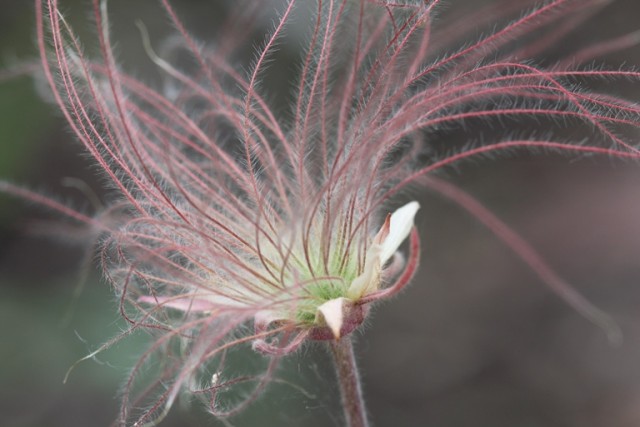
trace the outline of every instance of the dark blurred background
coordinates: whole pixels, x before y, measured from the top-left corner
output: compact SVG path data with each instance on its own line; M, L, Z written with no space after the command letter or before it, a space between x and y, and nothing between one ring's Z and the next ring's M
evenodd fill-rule
M635 427L640 425L640 234L640 165L607 159L568 159L564 156L524 156L465 164L445 177L476 196L530 242L556 270L590 300L612 315L624 330L624 344L612 347L602 332L559 299L524 264L477 221L452 204L424 191L412 190L406 197L420 199L422 207L416 222L423 236L422 268L415 282L400 297L377 308L363 333L356 334L364 386L374 426L501 427ZM41 231L62 229L58 218L22 201L0 196L0 427L88 427L109 425L117 412L119 387L144 344L137 338L125 340L93 361L80 363L65 385L61 380L71 364L122 330L112 291L92 270L81 288L85 250ZM91 212L90 196L64 185L68 176L81 181L102 197L102 182L54 106L43 101L44 85L27 77L0 82L0 177L53 196ZM279 376L304 390L279 383L233 424L239 426L340 426L337 391L332 382L327 355L316 345L287 358ZM137 75L155 74L143 51L134 19L142 19L153 36L161 40L169 29L154 0L111 1L121 61ZM32 1L0 0L0 71L35 58L34 14ZM599 40L639 29L640 3L636 0L614 1L548 57L560 57L576 43ZM214 0L174 2L193 30L203 39L224 13ZM212 426L218 424L195 407L177 405L165 426ZM90 34L89 1L68 0L63 3L80 34ZM601 61L612 66L640 64L640 46L609 55ZM640 100L640 86L622 82L607 82L608 89ZM475 1L451 0L442 19L457 9ZM285 72L296 68L286 63Z

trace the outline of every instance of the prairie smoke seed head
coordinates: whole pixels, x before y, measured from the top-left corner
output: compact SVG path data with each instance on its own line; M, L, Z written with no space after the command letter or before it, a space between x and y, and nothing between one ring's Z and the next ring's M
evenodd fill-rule
M161 297L141 296L138 302L161 306L192 313L209 313L222 306L251 309L262 307L255 316L259 329L267 329L271 324L288 325L295 328L310 329L310 337L317 339L339 338L351 332L361 324L366 314L363 298L370 297L365 303L376 301L375 292L380 289L384 268L413 229L415 216L420 205L414 201L403 206L387 216L378 233L369 239L363 263L358 262L360 245L353 244L349 245L340 239L331 246L334 250L325 264L322 259L323 252L320 248L321 236L317 235L304 246L291 244L295 248L287 256L292 260L291 267L280 266L288 271L280 276L282 281L276 285L265 284L260 295L252 290L235 284L211 283L212 292L185 289L185 294L174 297ZM274 248L263 248L260 256L266 265L275 265L282 262L280 255ZM396 271L402 267L396 263L391 270ZM255 269L261 269L261 263L256 262ZM269 274L264 270L261 275Z
M606 329L610 320L553 272L532 248L468 194L429 175L468 159L526 149L639 159L640 152L624 131L640 128L638 104L620 96L588 90L588 79L623 78L640 81L640 72L571 67L590 62L594 55L634 41L629 36L587 49L549 69L537 65L539 52L552 45L604 3L600 0L496 1L454 18L455 25L441 25L433 15L443 0L362 0L282 1L273 28L266 35L252 65L240 64L253 34L264 29L261 18L267 2L254 0L228 1L233 19L219 29L215 45L206 46L193 38L169 0L159 1L177 34L159 55L143 29L143 46L166 80L159 89L126 72L116 63L106 0L92 0L99 57L87 58L74 31L59 10L58 0L36 0L39 47L45 74L56 101L76 136L94 159L120 197L97 219L88 218L45 198L0 182L0 189L35 200L104 232L100 255L103 271L119 296L121 314L131 326L127 333L145 329L157 337L133 369L123 393L120 424L142 425L164 415L183 388L206 397L211 412L224 417L239 412L245 402L225 411L218 406L219 391L247 380L227 377L225 354L249 342L258 351L277 356L290 353L308 340L339 340L363 323L370 303L395 295L411 280L419 262L419 240L413 222L420 205L411 201L378 223L380 211L407 186L420 183L457 203L485 224L569 304ZM267 100L261 81L299 6L311 14L289 111L284 114ZM583 142L551 139L540 118L561 130L583 124L589 133ZM157 355L161 371L151 384L138 384L142 366ZM263 390L278 357L272 357L267 372L250 378L258 383L246 403ZM449 129L468 132L463 144L438 136ZM509 125L520 119L525 127L535 123L529 138ZM485 120L497 133L474 133L476 122ZM495 27L499 29L470 42L467 37L476 31ZM171 61L172 54L186 54L189 61ZM406 258L397 250L409 238ZM132 408L147 408L133 415ZM521 6L529 12L516 14Z

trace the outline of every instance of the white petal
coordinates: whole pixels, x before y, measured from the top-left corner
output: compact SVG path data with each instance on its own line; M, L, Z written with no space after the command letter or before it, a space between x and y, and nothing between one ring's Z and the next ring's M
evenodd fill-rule
M382 266L380 262L380 255L382 250L382 246L377 244L372 244L366 254L363 272L353 280L348 290L347 295L350 299L357 300L369 293L377 290L380 282L380 271Z
M382 250L380 256L380 265L383 266L393 255L404 241L409 235L414 225L414 219L416 214L420 207L419 202L413 201L396 210L391 216L390 221L390 228L389 233L385 240L382 243Z
M347 300L346 298L336 298L328 301L319 306L318 309L317 318L320 318L333 333L335 338L339 340L344 320L344 307Z

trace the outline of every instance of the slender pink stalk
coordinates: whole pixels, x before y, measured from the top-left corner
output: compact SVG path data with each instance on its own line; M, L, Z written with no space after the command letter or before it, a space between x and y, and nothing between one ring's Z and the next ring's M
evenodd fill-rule
M347 337L331 343L331 353L332 353L337 375L337 379L340 389L346 421L347 427L368 427L369 425L362 391L351 338Z

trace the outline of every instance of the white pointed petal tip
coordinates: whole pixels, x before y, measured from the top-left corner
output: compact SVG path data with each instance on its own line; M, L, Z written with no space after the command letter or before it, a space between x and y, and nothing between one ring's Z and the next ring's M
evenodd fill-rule
M417 212L420 208L419 202L413 201L394 211L390 218L389 234L382 243L382 250L380 256L381 265L383 266L393 255L404 241L409 235L414 225L414 219Z
M318 309L316 319L324 323L332 332L335 338L338 339L341 337L341 332L344 321L344 309L347 298L336 298L328 301L319 306Z

